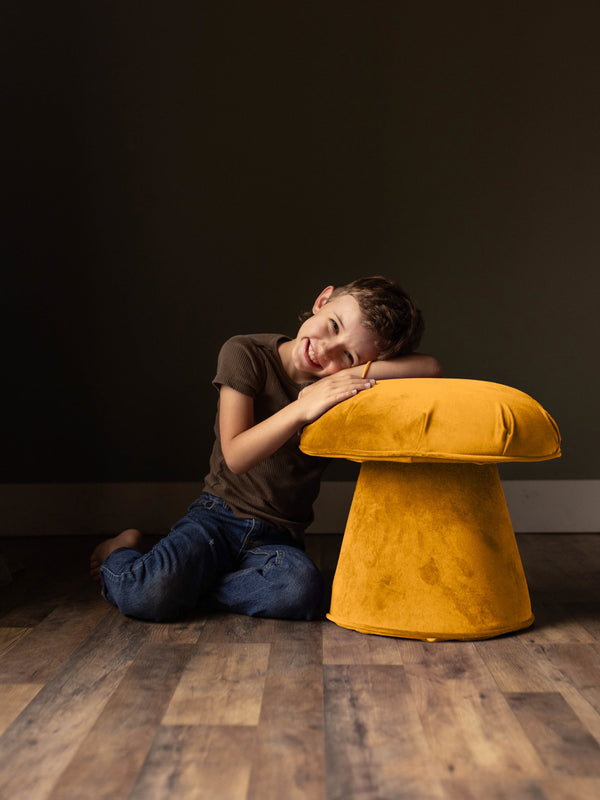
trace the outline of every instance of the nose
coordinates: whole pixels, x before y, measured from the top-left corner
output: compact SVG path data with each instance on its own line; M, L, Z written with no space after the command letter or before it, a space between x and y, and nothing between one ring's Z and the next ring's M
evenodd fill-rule
M322 354L329 361L335 361L343 357L346 348L343 343L339 342L339 339L334 341L328 341L324 343Z

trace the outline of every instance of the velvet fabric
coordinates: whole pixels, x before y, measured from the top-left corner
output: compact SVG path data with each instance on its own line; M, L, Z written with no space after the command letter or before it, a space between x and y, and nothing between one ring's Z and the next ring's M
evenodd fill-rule
M382 380L373 387L334 407L319 419L305 428L302 436L301 449L308 454L329 457L340 457L355 461L456 461L480 463L515 461L534 461L554 458L560 455L560 436L556 423L540 404L524 392L505 385L483 381L439 378L423 379Z
M533 619L528 589L496 465L450 464L413 464L368 462L362 465L347 523L335 576L328 618L341 626L367 633L423 639L476 639L490 637L529 626Z
M560 435L556 423L536 401L518 390L499 384L467 380L439 379L406 379L385 381L336 406L303 431L300 448L311 455L346 458L362 462L335 575L328 618L341 626L366 633L431 640L488 638L527 627L534 621L527 584L496 464L506 460L536 461L560 456Z

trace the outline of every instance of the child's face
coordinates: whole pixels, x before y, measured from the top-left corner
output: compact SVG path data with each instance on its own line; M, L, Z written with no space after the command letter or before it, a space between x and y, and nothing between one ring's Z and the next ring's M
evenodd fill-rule
M329 300L334 287L328 287L317 299L313 307L313 315L303 323L298 332L292 353L293 365L300 375L298 382L312 380L332 374L346 368L359 365L376 359L379 351L376 333L362 325L362 313L356 299L351 295L341 295Z

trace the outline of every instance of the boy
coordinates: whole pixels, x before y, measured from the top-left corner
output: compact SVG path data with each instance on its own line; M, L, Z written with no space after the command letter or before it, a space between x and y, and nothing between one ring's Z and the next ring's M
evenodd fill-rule
M378 379L441 376L440 366L433 357L413 353L423 335L422 315L410 297L398 286L382 277L362 278L339 288L329 286L321 292L294 339L274 334L236 336L226 342L220 351L214 385L219 391L214 446L202 494L166 537L145 554L140 554L141 533L133 528L101 543L92 553L91 572L102 581L103 595L126 615L153 620L174 619L208 601L213 608L255 616L311 620L320 605L323 588L319 571L303 550L302 534L312 520L312 507L327 460L304 455L298 448L301 429L336 404L372 387Z

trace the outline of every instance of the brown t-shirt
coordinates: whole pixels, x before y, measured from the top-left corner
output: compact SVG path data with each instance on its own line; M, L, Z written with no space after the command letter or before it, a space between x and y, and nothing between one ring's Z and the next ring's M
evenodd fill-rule
M299 433L295 434L276 452L243 475L236 475L228 469L222 454L219 430L219 406L215 426L215 442L210 460L210 471L204 481L204 490L219 497L229 504L236 516L259 518L281 530L288 531L301 542L303 532L313 519L312 507L320 489L320 479L329 460L306 455L299 450ZM225 343L219 353L216 375L212 383L218 389L224 384L253 399L255 424L269 417L297 398L302 386L292 381L285 371L278 353L278 344L289 339L279 334L235 335Z

